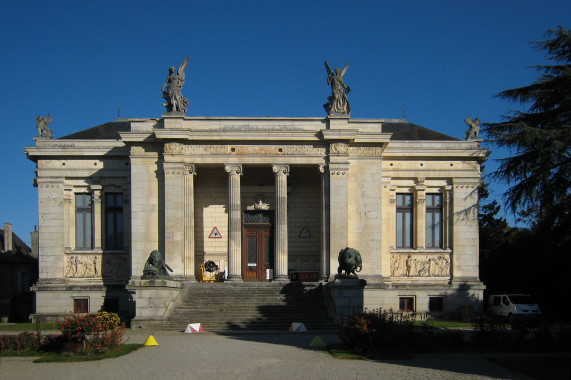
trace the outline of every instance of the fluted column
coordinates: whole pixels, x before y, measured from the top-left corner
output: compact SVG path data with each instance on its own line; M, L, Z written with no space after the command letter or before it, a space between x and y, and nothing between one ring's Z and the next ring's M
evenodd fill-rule
M190 280L195 281L195 238L194 234L195 230L194 225L194 175L196 175L196 170L195 165L189 164L185 164L184 189L184 275L188 277Z
M226 171L229 175L229 211L228 234L228 272L227 281L242 281L241 268L241 237L242 233L241 228L241 211L240 188L240 175L242 175L242 166L238 164L229 164L224 166Z
M288 281L288 242L287 219L287 176L289 173L289 165L273 165L273 170L275 174L276 207L275 244L275 274L274 279L277 281Z
M323 165L319 165L319 170L321 174L321 239L320 243L321 247L320 266L320 277L322 281L327 281L330 275L329 245L329 171L327 165L321 164Z

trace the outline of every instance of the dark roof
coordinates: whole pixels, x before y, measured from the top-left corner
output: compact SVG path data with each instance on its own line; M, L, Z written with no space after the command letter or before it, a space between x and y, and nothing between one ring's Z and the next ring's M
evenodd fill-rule
M387 133L393 133L391 140L428 140L451 141L459 141L459 139L446 135L424 127L403 120L401 121L388 121L382 123L382 132Z
M116 120L78 132L65 136L58 138L61 139L85 139L89 140L100 139L107 139L120 140L121 138L118 132L126 132L130 131L130 122L127 120Z
M26 245L16 234L12 232L13 249L12 254L22 255L31 257L31 248ZM4 238L5 230L0 228L0 251L3 251L4 247ZM4 255L8 253L3 252Z
M390 140L427 140L450 141L458 141L458 139L409 122L405 120L396 120L392 121L384 121L382 125L382 132L393 134ZM100 139L106 139L121 140L119 132L126 132L130 131L130 122L126 119L118 119L118 120L110 122L81 131L65 136L58 139L85 139L89 140Z

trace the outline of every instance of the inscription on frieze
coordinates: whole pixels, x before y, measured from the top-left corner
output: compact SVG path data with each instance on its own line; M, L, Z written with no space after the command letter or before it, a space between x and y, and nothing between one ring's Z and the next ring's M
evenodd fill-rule
M349 155L355 157L381 157L382 153L382 148L380 147L349 147Z

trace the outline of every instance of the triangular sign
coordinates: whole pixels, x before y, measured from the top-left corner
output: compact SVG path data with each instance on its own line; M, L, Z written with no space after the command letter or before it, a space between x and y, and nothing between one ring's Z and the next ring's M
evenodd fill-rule
M300 233L299 238L311 238L311 235L307 227L303 227L301 232Z
M222 238L222 237L217 227L214 227L209 236L209 238Z

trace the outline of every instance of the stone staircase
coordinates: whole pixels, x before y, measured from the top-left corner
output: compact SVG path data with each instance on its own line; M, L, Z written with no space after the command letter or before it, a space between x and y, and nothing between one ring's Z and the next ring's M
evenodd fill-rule
M288 330L292 322L303 322L308 330L335 329L335 323L328 316L320 284L306 283L289 283L283 284L269 283L198 283L191 285L181 305L176 309L168 320L161 323L160 328L166 330L184 330L188 323L201 323L205 331L248 330Z

